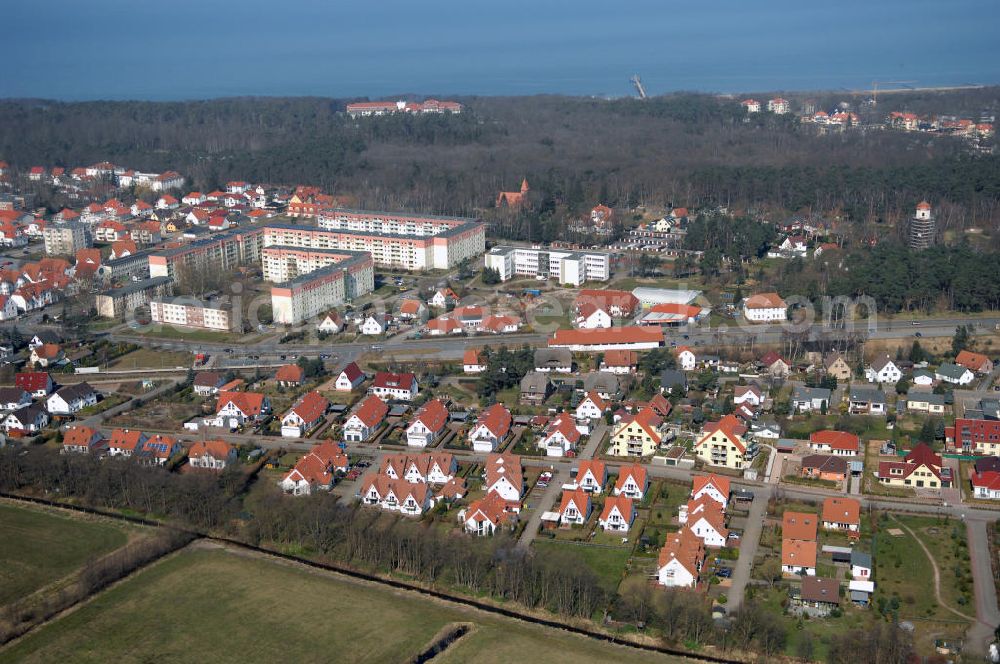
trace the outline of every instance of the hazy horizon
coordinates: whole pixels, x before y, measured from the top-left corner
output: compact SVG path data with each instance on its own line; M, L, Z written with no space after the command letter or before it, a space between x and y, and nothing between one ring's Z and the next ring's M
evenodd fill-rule
M7 48L15 64L0 81L0 97L65 100L191 100L245 96L392 97L407 94L426 96L512 96L542 94L617 96L633 94L628 77L639 73L651 95L680 91L735 93L754 91L833 91L870 88L872 81L910 81L901 87L1000 83L1000 40L994 38L1000 4L977 0L958 0L945 6L925 0L886 0L874 6L858 0L810 8L783 0L761 7L723 0L710 7L640 0L623 9L590 0L509 3L503 9L431 0L418 5L392 0L374 5L311 5L300 0L280 4L247 0L236 9L191 1L126 5L117 0L41 3L16 0L8 10L9 25L35 28L9 30Z

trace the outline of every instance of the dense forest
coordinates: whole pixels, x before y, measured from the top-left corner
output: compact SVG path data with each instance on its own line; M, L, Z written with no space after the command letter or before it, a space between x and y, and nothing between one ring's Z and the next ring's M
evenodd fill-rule
M863 129L823 134L791 117L763 113L747 118L736 100L698 94L676 94L647 100L579 98L549 96L463 99L468 111L462 115L349 119L342 111L345 101L317 98L243 98L174 103L120 102L66 103L30 100L0 102L0 158L22 168L37 164L75 166L105 159L139 169L176 169L190 177L192 187L207 189L234 178L280 184L315 184L331 192L354 194L361 206L497 216L491 209L498 190L516 188L525 176L532 186L530 210L500 216L497 226L507 235L535 239L559 237L567 219L579 216L599 201L622 208L676 204L686 206L725 205L738 212L777 215L798 211L840 211L855 224L894 222L909 215L916 199L933 199L945 231L1000 224L1000 157L971 153L963 139ZM957 107L995 107L996 88L955 94ZM951 108L951 96L913 95L921 107L935 102L941 113ZM893 107L907 103L905 94L892 98Z

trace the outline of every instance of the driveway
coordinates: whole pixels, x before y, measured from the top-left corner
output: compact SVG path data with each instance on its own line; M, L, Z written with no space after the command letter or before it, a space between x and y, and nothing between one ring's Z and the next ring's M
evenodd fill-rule
M594 427L592 432L585 447L580 454L578 458L585 459L593 459L597 453L608 432L608 426L604 420L600 420Z
M732 612L740 606L744 598L746 585L749 581L753 562L759 545L759 541L762 531L762 524L770 494L770 488L754 487L755 497L751 505L745 528L741 538L739 557L731 577L732 585L728 594L727 611Z
M556 500L560 496L563 479L561 469L556 467L551 470L553 475L549 485L541 495L535 499L536 503L532 506L533 511L518 541L518 547L528 548L538 532L541 522L542 513L551 510Z
M967 526L971 569L973 574L977 621L972 626L967 634L970 648L977 654L986 655L988 644L992 640L995 628L1000 624L1000 611L998 607L996 591L994 584L986 520L968 519Z

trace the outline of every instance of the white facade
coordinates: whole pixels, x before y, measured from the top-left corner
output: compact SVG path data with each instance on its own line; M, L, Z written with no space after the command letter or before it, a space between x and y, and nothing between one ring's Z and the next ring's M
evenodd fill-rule
M222 331L229 331L231 324L230 309L221 307L210 307L177 303L170 303L159 300L152 300L149 304L152 323L162 324Z
M529 276L555 280L561 284L579 286L588 281L607 281L610 277L610 255L602 252L575 251L506 246L496 246L485 255L485 267L497 270L502 281L507 281L516 276Z
M780 322L787 320L787 309L784 307L751 307L743 306L744 317L749 321L756 322Z
M663 566L659 568L657 576L658 583L663 586L670 587L683 587L690 588L696 585L697 578L676 559L672 559Z
M576 322L578 328L583 329L606 329L612 327L612 318L608 313L602 309L598 308L585 317L577 317Z

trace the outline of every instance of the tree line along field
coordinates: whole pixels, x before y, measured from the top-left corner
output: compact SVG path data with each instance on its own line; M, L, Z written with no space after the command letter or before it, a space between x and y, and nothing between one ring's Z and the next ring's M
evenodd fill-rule
M158 562L0 652L0 663L72 660L78 662L211 661L215 662L282 661L309 662L403 662L423 651L448 624L472 623L472 628L434 661L496 663L516 661L531 653L533 660L556 664L595 662L681 662L686 660L617 646L444 603L253 555L196 544Z
M63 515L55 512L0 503L0 532L4 533L0 541L0 605L4 605L38 590L70 574L90 559L107 553L124 545L128 538L127 529L115 523L95 520L84 520Z

